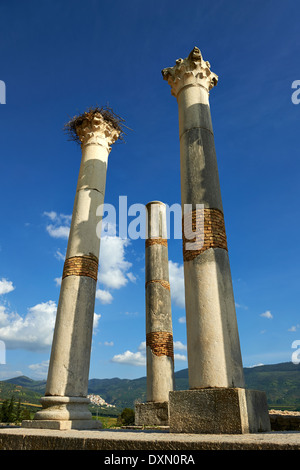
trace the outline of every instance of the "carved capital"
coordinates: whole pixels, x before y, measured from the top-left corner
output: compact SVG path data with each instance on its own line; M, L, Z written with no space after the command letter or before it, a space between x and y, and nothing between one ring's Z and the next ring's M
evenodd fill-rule
M96 112L90 117L81 121L76 127L76 132L78 137L80 141L83 146L92 144L107 145L108 148L118 139L120 134L120 130L115 127L112 122L105 119L100 113Z
M166 68L162 70L163 79L168 82L171 87L171 94L176 97L181 89L186 86L202 86L209 92L213 87L217 85L218 80L218 76L210 71L210 63L204 60L198 47L194 47L187 58L183 59L177 59L175 66Z

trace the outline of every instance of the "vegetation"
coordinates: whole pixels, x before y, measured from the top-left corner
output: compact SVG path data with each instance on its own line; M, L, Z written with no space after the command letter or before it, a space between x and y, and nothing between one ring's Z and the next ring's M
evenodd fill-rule
M14 396L12 396L10 400L7 399L2 402L0 410L0 422L5 423L14 423L18 424L22 422L22 420L30 419L31 415L29 410L21 406L20 398L16 404Z
M134 425L135 421L135 414L133 409L129 408L124 408L124 409L120 415L117 420L117 425L122 426L127 426Z

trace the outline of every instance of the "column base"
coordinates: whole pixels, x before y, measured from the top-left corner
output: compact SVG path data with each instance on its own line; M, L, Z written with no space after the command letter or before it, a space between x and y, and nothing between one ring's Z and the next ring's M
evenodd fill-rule
M33 420L26 420L22 422L22 427L30 428L49 429L58 429L62 430L75 429L98 429L102 427L102 425L100 421L92 419L92 415L88 408L90 401L87 397L49 396L41 397L42 410L36 413Z
M264 391L248 390L241 388L208 388L183 391L170 391L169 398L170 428L170 433L237 434L264 432L270 432L271 428L266 395Z
M147 402L145 403L135 405L135 426L169 426L169 409L168 402Z
M33 420L28 420L22 421L22 427L25 428L43 429L64 430L71 430L69 429L79 430L102 429L102 424L100 421L91 419L89 420Z

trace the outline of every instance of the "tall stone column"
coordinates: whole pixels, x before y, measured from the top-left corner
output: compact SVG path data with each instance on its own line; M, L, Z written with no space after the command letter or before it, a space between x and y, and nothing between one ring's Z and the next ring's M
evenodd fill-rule
M167 233L166 216L166 206L162 202L153 201L146 204L147 224L147 233L145 245L146 313L146 345L147 367L147 403L136 405L136 425L159 425L163 426L169 424L168 413L169 392L174 389L174 362L170 288L169 279Z
M108 157L113 143L118 139L120 131L109 114L91 111L73 119L72 128L81 145L82 155L66 256L64 266L50 361L45 395L41 400L43 409L35 415L34 421L23 422L23 426L32 427L64 429L86 429L99 426L98 422L93 419L88 407L90 402L87 396L96 286L100 245L100 239L96 232L97 223L96 210L104 201Z
M230 407L238 394L244 397L236 401L246 400L245 395L243 369L230 268L222 202L209 101L209 92L217 84L218 78L210 69L210 63L204 60L199 49L195 47L186 59L178 59L174 67L166 68L161 72L171 87L171 94L176 97L178 105L181 172L181 200L183 212L183 249L189 382L190 389L187 400L176 392L170 395L170 413L171 428L175 431L187 432L195 430L202 432L227 432L231 424L230 419L220 420L215 416L212 422L209 413L216 409L221 390L225 390L222 396L223 405L227 399L228 417L233 413ZM238 433L261 426L268 429L265 395L259 395L263 402L261 414L251 418L246 414L235 428ZM178 420L177 411L180 404L177 399L186 404L190 402L191 408L185 417ZM196 403L204 403L200 419L197 413L192 413ZM206 403L215 403L210 410Z

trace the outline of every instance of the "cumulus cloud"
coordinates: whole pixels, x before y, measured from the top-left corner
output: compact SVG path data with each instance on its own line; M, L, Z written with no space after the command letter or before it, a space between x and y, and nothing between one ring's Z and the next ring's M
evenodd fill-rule
M174 341L174 349L177 350L187 350L187 346L185 345L180 341Z
M100 289L97 289L96 292L96 299L97 299L103 304L109 304L113 301L113 297L109 291Z
M60 286L62 281L62 277L56 277L58 278L54 278L54 280L56 284L57 288L58 287Z
M300 327L300 325L298 324L296 325L294 325L289 328L288 331L294 332L298 330Z
M42 350L48 348L52 342L53 332L57 307L54 301L43 302L28 309L27 313L24 318L15 312L7 312L6 308L2 306L0 308L0 337L5 343L7 349L18 349L20 348L32 351L35 350Z
M40 363L34 364L32 364L28 366L29 368L32 372L32 376L34 379L41 380L45 380L47 376L49 364L49 360L45 360Z
M273 317L273 316L269 310L267 310L267 311L259 315L262 317L269 318L267 319L272 319Z
M43 212L45 216L50 219L51 223L46 226L46 229L49 235L54 238L60 238L67 239L69 235L70 228L70 224L72 216L63 214L57 214L56 212L52 211L50 212Z
M98 314L94 313L93 326L94 331L98 326L100 318L101 318L101 314Z
M12 281L8 281L7 279L3 278L0 281L0 295L6 294L14 290L15 288L13 285Z
M5 306L0 306L0 338L5 344L6 349L22 349L30 351L43 351L47 349L51 346L52 342L56 316L57 306L55 302L50 300L36 305L28 309L26 315L22 316L15 312L9 312ZM102 315L94 313L94 321L93 325L95 330Z
M174 360L177 361L186 361L187 359L187 357L186 356L182 354L174 353Z
M122 239L118 237L106 236L101 239L101 243L99 263L99 283L110 289L119 289L128 283L128 273L133 264L126 260L125 253L125 248L129 245L130 241L127 239Z
M135 353L128 350L124 352L124 353L116 355L111 359L112 362L129 365L138 366L145 366L146 364L146 359L145 355L141 352L140 351L136 352Z
M116 355L110 360L115 363L137 366L146 366L146 340L140 343L137 349L137 352L133 352L128 350L121 354ZM180 341L174 341L174 351L179 350L186 350L186 346ZM187 359L186 355L174 352L174 361L186 361Z
M111 303L113 299L112 295L108 289L119 289L127 285L129 281L134 283L137 279L135 275L131 271L132 263L126 259L126 249L131 242L127 239L123 239L115 235L116 231L115 225L110 224L108 231L102 232L101 239L101 244L99 260L99 273L98 278L99 284L105 287L97 290L97 298L103 304L107 304ZM45 227L51 237L67 239L69 235L71 215L59 214L55 211L45 212L43 214L51 222ZM59 260L64 260L65 256L58 248L54 256ZM59 280L57 277L54 282L59 286Z
M171 298L174 303L181 308L185 308L185 299L184 278L183 265L179 265L179 264L169 260L169 278L171 290Z

